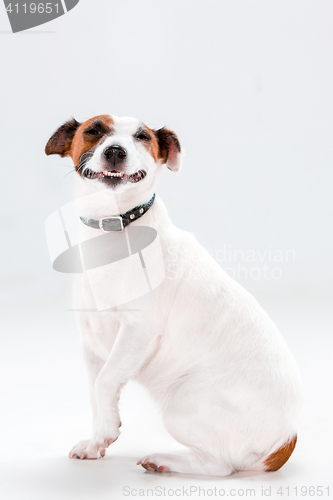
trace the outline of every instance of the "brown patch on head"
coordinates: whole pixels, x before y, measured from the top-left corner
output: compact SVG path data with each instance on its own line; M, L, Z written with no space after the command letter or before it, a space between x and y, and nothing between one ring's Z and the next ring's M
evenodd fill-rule
M99 115L83 123L78 129L74 137L69 154L73 160L76 169L79 165L81 156L88 151L93 151L98 145L104 141L106 136L112 134L113 130L112 128L113 124L112 118L108 115Z
M70 156L73 160L75 168L79 168L80 159L83 154L89 151L94 151L98 144L104 141L106 136L112 134L113 119L108 115L99 115L81 124L74 119L67 122L58 129L49 140L46 146L45 151L47 155L58 154L63 157Z
M142 144L144 147L153 158L156 163L158 159L158 146L154 132L150 128L143 124L142 123L134 135L134 139Z
M277 451L273 453L265 460L264 465L266 471L276 471L280 469L287 461L290 457L296 445L297 439L297 434L292 439L280 447Z
M181 149L179 141L175 133L164 128L157 130L153 130L143 124L139 128L134 136L135 139L142 143L145 148L153 158L156 163L160 159L170 170L179 171L179 156Z
M158 161L158 157L159 149L158 142L155 135L154 131L147 126L146 125L142 125L142 126L137 133L136 136L137 139L142 135L143 138L146 134L149 139L147 140L142 140L142 143L145 148L153 158L156 163Z

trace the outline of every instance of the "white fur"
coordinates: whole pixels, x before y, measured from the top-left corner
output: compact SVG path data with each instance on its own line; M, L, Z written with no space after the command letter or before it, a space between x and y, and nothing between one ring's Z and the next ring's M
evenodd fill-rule
M189 456L153 455L143 459L137 463L153 463L171 471L225 476L236 470L263 469L264 460L295 434L294 420L300 407L301 393L298 371L294 360L278 330L253 297L226 274L192 235L174 227L161 200L157 196L152 208L132 225L152 226L158 233L163 253L166 277L161 285L143 297L107 312L80 312L78 318L82 333L85 360L89 374L93 415L93 429L90 441L80 442L70 453L71 457L96 458L105 453L104 449L119 436L119 417L117 404L121 388L131 378L142 383L161 407L167 429L174 438L189 448ZM132 136L139 123L135 119L113 117L116 133L98 148L87 166L95 170L101 170L100 155L105 146L116 143L125 146L129 154L127 167L130 174L143 166L147 171L147 177L136 184L125 183L122 188L101 190L98 203L91 204L85 196L102 188L99 180L84 180L77 176L77 194L80 199L81 215L96 218L113 214L115 200L120 214L149 200L155 191L156 183L165 166L155 162L143 146L135 143ZM81 309L92 309L91 280L97 279L102 294L111 286L115 291L123 279L131 280L131 276L114 276L110 284L100 271L88 281L84 274L76 286L76 306ZM97 231L81 224L82 239L97 235Z

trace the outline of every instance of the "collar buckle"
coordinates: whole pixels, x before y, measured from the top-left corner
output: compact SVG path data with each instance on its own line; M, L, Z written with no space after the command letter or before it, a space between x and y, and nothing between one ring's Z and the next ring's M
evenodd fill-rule
M121 216L114 216L110 217L104 217L99 220L99 228L104 232L122 232L124 231L124 227L123 220Z

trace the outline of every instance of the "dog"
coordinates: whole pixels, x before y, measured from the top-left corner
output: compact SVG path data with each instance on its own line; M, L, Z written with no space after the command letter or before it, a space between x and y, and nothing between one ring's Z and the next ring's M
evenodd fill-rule
M75 168L76 195L80 205L77 221L82 240L93 240L109 233L125 236L130 231L151 228L157 233L164 269L163 273L154 262L150 267L160 275L158 284L146 292L130 298L123 308L124 298L117 300L127 283L129 291L136 286L133 268L121 256L122 270L111 266L95 265L88 278L83 272L75 288L76 300L80 310L77 315L82 335L84 356L89 378L93 423L91 439L79 442L70 452L69 458L96 459L104 456L106 448L118 438L121 424L118 409L121 388L132 378L143 384L162 410L166 428L175 439L189 449L186 455L152 454L142 458L136 463L149 471L227 476L234 472L247 470L275 471L284 465L294 450L297 438L295 422L302 400L300 377L295 361L278 330L254 298L225 272L191 234L174 227L161 200L155 193L157 183L165 168L177 173L181 168L182 154L180 143L175 133L165 128L154 130L134 118L100 115L79 124L74 118L60 126L47 143L45 152L71 158ZM96 299L90 288L98 291L104 313L95 313L91 307Z

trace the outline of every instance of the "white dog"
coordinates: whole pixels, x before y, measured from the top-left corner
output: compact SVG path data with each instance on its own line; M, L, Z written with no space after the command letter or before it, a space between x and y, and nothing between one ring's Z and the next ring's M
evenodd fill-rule
M225 273L191 234L178 229L173 225L161 200L154 195L157 182L165 167L176 173L181 168L181 149L176 134L164 128L154 131L136 119L102 115L82 123L72 120L62 125L48 141L45 153L72 157L76 172L77 195L81 202L77 220L84 240L95 240L110 233L126 239L136 229L153 228L158 236L164 270L148 260L144 269L155 268L150 276L159 275L158 286L151 286L149 291L126 301L116 299L126 290L134 290L137 284L134 268L130 263L137 258L138 253L128 258L128 267L103 266L98 256L88 277L83 273L76 290L81 312L78 317L83 339L84 353L90 382L93 417L93 432L90 440L79 442L70 453L71 458L95 459L104 456L106 448L118 438L120 424L118 401L121 389L129 379L135 379L144 385L162 409L166 427L172 436L190 450L184 455L152 454L138 461L146 470L227 476L236 470L277 471L288 459L297 443L294 422L302 400L298 370L294 360L278 330L253 297ZM95 304L100 298L104 312L94 312ZM120 253L119 262L125 257Z

